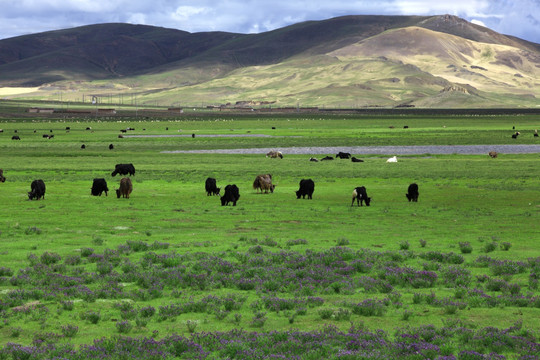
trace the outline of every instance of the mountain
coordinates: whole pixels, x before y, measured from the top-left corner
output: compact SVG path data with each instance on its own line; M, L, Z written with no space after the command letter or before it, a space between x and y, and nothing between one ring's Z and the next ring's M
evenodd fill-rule
M501 34L450 15L435 16L346 16L320 21L307 21L260 34L242 34L222 32L191 33L183 31L150 26L123 24L100 24L23 36L0 40L0 87L38 87L28 95L37 98L52 98L62 91L66 100L82 100L82 94L113 98L136 94L139 103L175 105L240 103L339 107L378 106L461 107L536 106L540 95L540 45Z

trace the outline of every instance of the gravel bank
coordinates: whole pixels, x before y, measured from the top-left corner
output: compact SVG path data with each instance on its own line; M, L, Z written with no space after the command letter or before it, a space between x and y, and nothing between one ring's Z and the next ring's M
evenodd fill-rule
M369 154L392 155L410 155L433 154L486 154L490 151L495 151L500 153L513 154L540 153L540 145L448 145L446 146L370 146L348 147L295 147L271 148L222 149L208 150L192 150L162 151L162 153L210 153L233 154L265 154L272 150L276 150L280 151L284 154L336 154L341 151L353 154Z

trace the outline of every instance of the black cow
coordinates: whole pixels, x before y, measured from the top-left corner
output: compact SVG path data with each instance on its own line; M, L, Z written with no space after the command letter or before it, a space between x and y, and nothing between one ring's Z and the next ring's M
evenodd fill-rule
M108 196L108 192L109 190L105 179L103 178L96 178L94 179L93 180L93 184L91 190L91 195L96 196L101 196L104 191L107 197Z
M128 164L116 164L115 166L115 170L110 175L114 177L117 174L123 175L127 175L128 174L132 176L133 175L135 175L135 169L132 163Z
M44 198L46 188L44 183L43 180L39 179L40 180L34 180L31 184L31 190L28 194L29 200L33 200L35 198L37 201L41 198L45 199Z
M14 135L14 137L13 135L11 139L14 140L20 140L20 137L18 135Z
M215 195L219 195L220 193L220 188L217 187L215 178L210 178L210 177L206 179L205 184L205 189L207 193L207 196Z
M352 201L351 206L355 205L354 204L355 198L358 206L363 206L363 203L365 200L366 206L370 206L370 204L371 198L367 196L366 188L363 186L359 187L357 187L353 190L352 197Z
M296 193L297 199L300 199L301 196L304 199L307 194L308 198L308 199L312 199L312 195L314 191L314 187L315 185L312 179L302 179L299 184L300 188L299 189Z
M220 198L222 207L223 206L228 205L230 201L231 202L233 203L233 206L236 206L236 202L237 202L240 196L238 187L235 184L231 185L230 184L225 187L225 195Z
M351 160L353 162L364 162L364 160L356 158L357 157L352 157Z
M407 194L406 195L406 196L410 203L411 201L416 202L418 201L419 192L418 191L418 185L415 183L413 183L409 185Z
M325 156L325 157L321 159L321 161L332 160L334 160L334 158L330 156Z
M350 153L340 152L337 155L336 153L336 158L344 159L348 159L351 158L351 154Z
M6 179L3 175L3 169L0 169L0 182L3 182L1 183L5 182Z

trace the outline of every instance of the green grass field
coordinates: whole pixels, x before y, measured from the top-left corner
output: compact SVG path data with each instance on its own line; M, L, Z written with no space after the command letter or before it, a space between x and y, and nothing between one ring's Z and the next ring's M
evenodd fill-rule
M485 155L402 155L396 164L386 164L386 156L352 154L365 160L364 164L341 160L314 163L308 161L310 155L284 155L284 159L268 159L264 155L190 154L168 154L160 151L232 148L308 146L511 144L512 125L523 132L519 144L539 143L531 133L540 124L534 116L500 116L466 117L281 115L270 117L224 115L200 116L195 113L176 119L111 119L69 120L37 118L4 118L0 124L0 165L7 180L0 184L2 211L0 219L0 345L11 343L36 346L39 341L56 344L90 344L95 339L120 335L161 339L172 334L183 335L239 329L258 332L303 330L316 331L329 324L345 332L353 323L373 331L380 329L392 334L399 328L428 326L443 327L453 322L471 330L494 326L502 330L520 322L520 335L535 342L540 334L537 274L540 255L538 221L540 213L539 154L501 154L494 160ZM203 186L206 177L215 177L220 187L237 183L241 196L237 206L221 207L219 197L207 197ZM118 138L119 129L136 128L127 134L266 134L270 138ZM121 176L110 177L116 163L133 163L136 168L131 199L117 199L114 192ZM276 187L274 194L257 194L251 187L256 174L271 173ZM372 198L371 207L350 207L352 189L363 184ZM45 200L29 201L26 194L33 179L43 179L47 187ZM295 192L302 177L315 180L313 200L296 199ZM384 302L384 312L373 316L360 311L357 305L368 298ZM93 177L105 177L110 189L109 196L94 197L89 194ZM516 359L522 352L508 348L473 347L479 352L497 352ZM410 182L420 184L419 203L409 203L404 195ZM451 347L437 354L457 355L464 344L456 340ZM275 299L301 302L276 308ZM422 272L434 272L437 281L424 280ZM69 325L78 327L74 335L65 328ZM153 307L156 314L149 315L142 309ZM21 141L10 140L16 129ZM236 306L228 306L225 298L232 298ZM473 294L480 290L492 300ZM43 139L52 130L55 138ZM371 264L365 269L358 261ZM216 351L216 358L227 357Z

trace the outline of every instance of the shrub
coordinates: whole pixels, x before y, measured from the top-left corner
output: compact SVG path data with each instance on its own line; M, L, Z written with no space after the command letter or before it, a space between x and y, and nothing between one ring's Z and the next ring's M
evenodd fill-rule
M70 300L60 301L63 310L72 311L74 307L74 302Z
M146 306L148 307L142 307L139 312L141 316L145 318L149 318L153 316L155 314L156 310L155 308L151 306Z
M502 242L500 245L500 249L503 251L507 251L511 248L512 244L509 242Z
M41 255L40 260L40 261L42 264L49 265L54 264L60 261L61 260L61 256L59 254L52 252L45 252Z
M471 244L468 242L459 242L459 246L461 253L466 254L471 253L473 249L472 248Z
M323 309L319 309L318 313L321 318L321 319L326 320L331 318L334 312L334 310L332 309L325 308Z
M426 246L427 242L427 241L423 239L419 239L420 246L423 248Z
M402 250L408 250L410 246L409 242L406 240L404 240L400 242L399 247Z
M483 248L484 252L488 253L493 251L496 250L498 245L497 242L488 242L490 243L486 243Z
M263 327L267 319L266 314L266 312L256 312L250 323L252 327Z
M198 325L198 321L194 320L187 320L186 322L186 326L189 332L190 333L194 333Z
M81 251L81 256L84 257L88 257L94 253L94 249L90 248L82 248Z
M66 324L68 325L64 325L61 327L61 331L64 337L68 337L71 338L75 336L78 332L79 329L78 326L71 324Z
M336 243L338 247L339 246L344 246L349 245L349 240L345 238L339 238Z
M128 333L132 330L133 326L130 322L126 320L127 321L119 321L115 323L118 332L123 334L127 334Z

